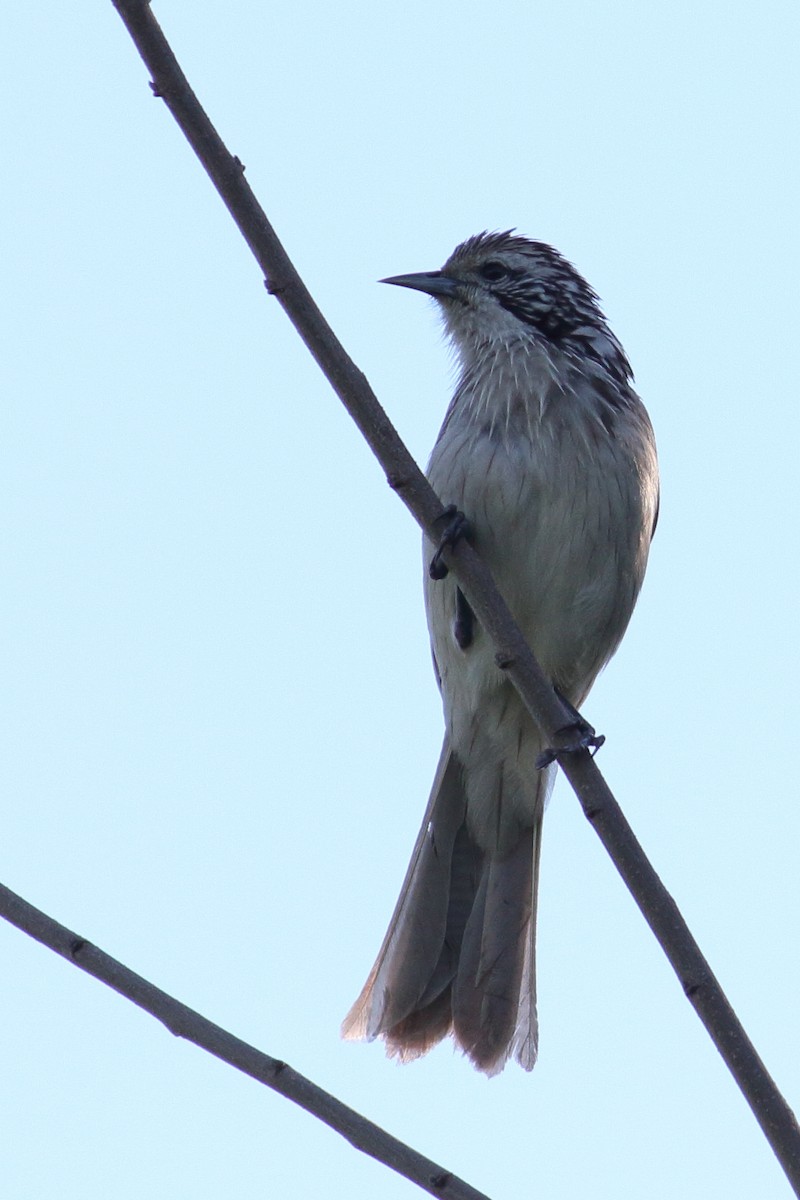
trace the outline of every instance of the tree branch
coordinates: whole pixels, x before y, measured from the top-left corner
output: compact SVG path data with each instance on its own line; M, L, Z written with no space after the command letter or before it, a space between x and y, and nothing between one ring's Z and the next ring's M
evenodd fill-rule
M380 1161L441 1200L489 1200L486 1196L442 1167L412 1149L279 1060L260 1051L215 1024L160 989L0 884L0 914L8 921L161 1021L171 1033L191 1042L299 1105L348 1140L355 1148Z
M363 376L341 346L302 282L244 178L242 164L228 152L193 93L145 0L112 0L153 77L153 92L163 98L212 180L265 274L268 290L275 295L384 468L388 480L426 533L436 540L436 524L443 507L404 446ZM590 820L671 963L687 995L746 1098L795 1191L800 1197L800 1130L792 1112L753 1047L673 901L653 869L588 751L560 755L559 761ZM531 654L481 559L463 540L444 556L480 622L494 641L498 665L507 672L529 710L553 744L557 744L556 731L567 722L559 701Z

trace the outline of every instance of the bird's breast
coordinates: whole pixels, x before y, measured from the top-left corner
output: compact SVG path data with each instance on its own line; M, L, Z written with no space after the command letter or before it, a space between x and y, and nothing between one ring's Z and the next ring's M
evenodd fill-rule
M455 503L472 522L475 547L485 559L505 599L544 668L571 699L579 700L622 637L643 577L650 531L646 509L652 504L644 480L646 446L633 420L618 422L612 434L595 413L561 395L539 394L526 399L507 387L502 407L473 403L451 410L427 468L431 483L445 504ZM434 649L446 689L446 675L471 669L453 648L452 630L456 598L453 582L427 585L428 612Z

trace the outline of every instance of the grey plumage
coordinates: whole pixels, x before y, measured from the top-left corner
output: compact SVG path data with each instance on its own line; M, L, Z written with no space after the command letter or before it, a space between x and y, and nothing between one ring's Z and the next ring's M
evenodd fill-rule
M655 441L622 347L608 327L595 294L570 264L549 246L508 233L475 236L458 247L441 271L386 280L435 296L460 361L460 377L427 469L436 494L468 515L474 541L546 674L566 700L579 707L625 631L642 583L659 502ZM537 1055L535 952L536 899L543 813L556 768L536 769L544 740L494 659L493 650L451 576L435 582L426 573L425 599L435 665L443 699L446 736L429 803L394 916L372 972L343 1025L344 1037L384 1037L388 1052L405 1061L419 1056L449 1032L478 1068L494 1075L512 1055L529 1070ZM426 563L436 548L425 542Z

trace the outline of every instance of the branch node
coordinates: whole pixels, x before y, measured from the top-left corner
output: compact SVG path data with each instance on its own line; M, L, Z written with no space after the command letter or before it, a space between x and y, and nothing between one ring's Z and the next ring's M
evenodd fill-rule
M244 174L246 170L246 167L237 155L233 155L232 158L233 163L239 173Z
M514 655L506 652L497 652L495 655L495 662L499 669L505 671L515 665L516 659Z
M404 473L395 473L391 471L386 474L387 484L395 491L400 491L412 481L410 477Z
M269 295L275 296L280 294L284 290L286 285L283 283L273 281L268 275L264 281L264 285Z
M691 1000L700 992L707 980L702 976L695 976L681 979L681 984L687 998Z
M162 98L162 94L154 80L149 80L149 86L154 98Z
M76 938L72 939L69 946L70 954L73 959L76 959L86 946L87 944L86 939L77 936Z
M447 1187L453 1178L452 1173L446 1171L430 1177L431 1186L436 1188L438 1190L442 1190Z

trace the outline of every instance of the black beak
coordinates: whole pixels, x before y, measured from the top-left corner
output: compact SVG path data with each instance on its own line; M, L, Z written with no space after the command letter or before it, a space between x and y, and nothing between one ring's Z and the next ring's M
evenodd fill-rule
M453 299L458 295L458 282L450 276L445 275L440 271L401 275L380 280L380 282L408 288L426 293L436 298Z

